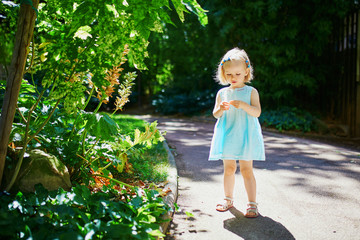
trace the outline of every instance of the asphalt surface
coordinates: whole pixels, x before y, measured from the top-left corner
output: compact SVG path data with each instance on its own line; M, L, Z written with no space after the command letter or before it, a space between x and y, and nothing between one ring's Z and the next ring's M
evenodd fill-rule
M163 118L148 116L138 116L151 122L157 119L161 132L166 131L166 139L175 157L178 174L178 194L177 203L181 209L174 214L166 239L204 240L261 239L302 239L300 240L337 239L356 240L360 239L360 151L311 140L269 132L263 132L267 159L265 162L254 162L254 171L257 182L257 201L259 205L260 216L255 219L248 219L243 216L246 207L247 197L239 170L237 170L234 200L235 207L229 211L222 213L215 210L216 204L223 199L223 167L221 161L207 161L214 126L214 122L201 122L188 119Z

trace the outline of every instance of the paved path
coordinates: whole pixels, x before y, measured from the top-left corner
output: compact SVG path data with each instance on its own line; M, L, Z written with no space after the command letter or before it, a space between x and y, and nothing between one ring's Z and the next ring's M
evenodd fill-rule
M167 132L166 137L169 146L174 149L179 178L178 198L177 202L181 209L175 214L169 230L170 234L167 239L201 240L264 239L298 239L303 240L334 239L360 240L360 152L309 140L279 134L264 132L267 162L254 162L259 208L261 216L256 219L248 219L243 216L246 205L246 195L241 177L238 169L236 176L235 197L235 207L230 211L223 213L215 211L215 205L223 198L222 177L223 167L221 161L208 162L207 160L214 123L194 122L182 119L154 118L147 116L141 118L151 121L157 119L159 123L159 130ZM185 212L192 213L195 217L189 217Z

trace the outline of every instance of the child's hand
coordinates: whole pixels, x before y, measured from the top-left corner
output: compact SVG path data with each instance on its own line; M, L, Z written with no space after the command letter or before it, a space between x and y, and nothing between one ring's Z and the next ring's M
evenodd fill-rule
M237 100L231 100L229 103L229 104L234 106L236 108L242 108L242 107L244 103L243 101Z
M226 111L224 110L229 110L230 106L230 103L228 102L221 102L220 107L221 110Z

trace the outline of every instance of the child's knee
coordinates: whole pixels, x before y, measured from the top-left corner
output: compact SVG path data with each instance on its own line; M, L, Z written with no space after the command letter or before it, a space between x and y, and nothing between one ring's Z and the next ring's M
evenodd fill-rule
M241 174L243 177L244 178L252 178L254 177L253 170L250 168L243 168L245 169L240 169Z
M224 175L228 176L233 175L235 174L236 170L236 165L234 166L226 166L224 169Z

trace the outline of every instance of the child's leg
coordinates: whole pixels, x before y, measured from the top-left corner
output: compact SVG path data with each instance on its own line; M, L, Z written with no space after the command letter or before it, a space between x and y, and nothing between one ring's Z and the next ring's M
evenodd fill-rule
M226 197L233 198L233 194L235 182L235 174L237 166L235 160L223 160L224 168L224 192Z
M253 161L239 161L240 165L240 171L243 178L245 187L248 197L248 201L251 202L256 202L256 181L253 172ZM255 215L255 213L251 212L250 215Z

